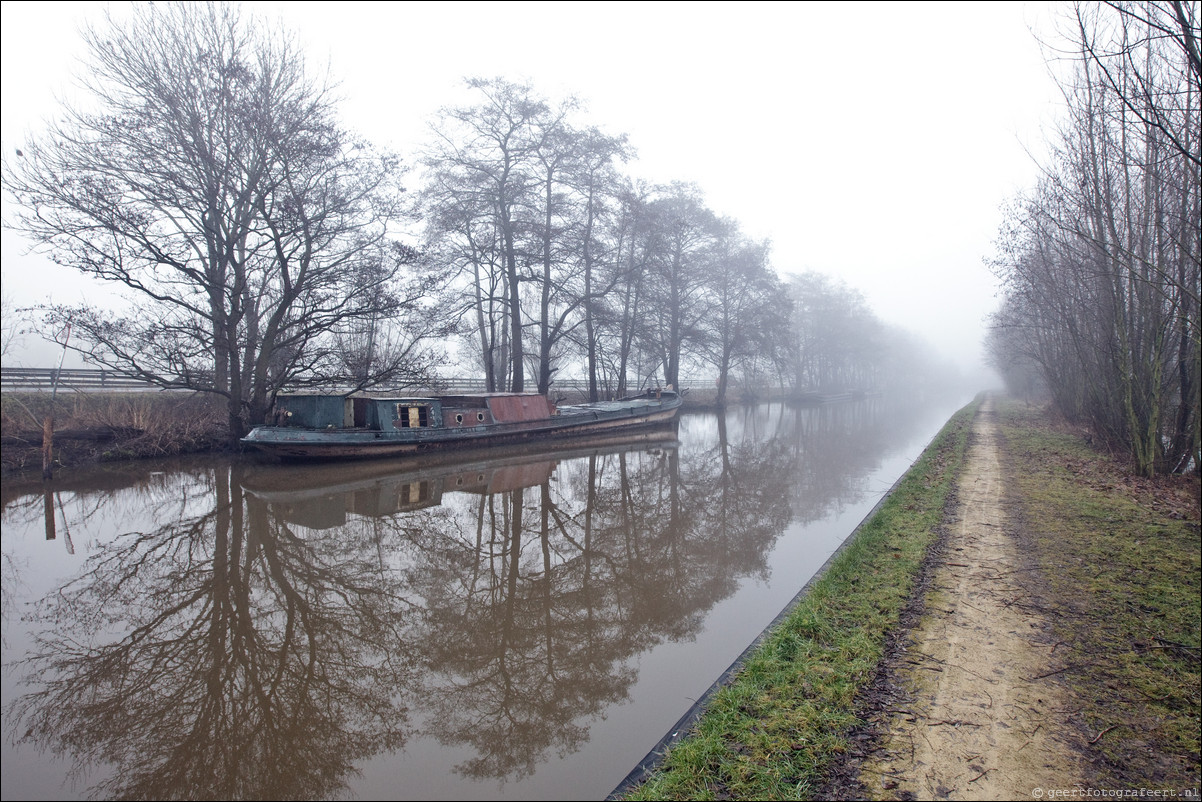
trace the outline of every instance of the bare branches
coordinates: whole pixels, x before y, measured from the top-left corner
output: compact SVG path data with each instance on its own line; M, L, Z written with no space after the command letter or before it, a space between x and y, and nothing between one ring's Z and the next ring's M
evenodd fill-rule
M1008 293L992 341L995 364L1008 366L1014 378L1036 366L1063 415L1088 424L1108 446L1130 452L1134 469L1142 475L1199 468L1199 278L1202 255L1199 125L1201 94L1196 66L1196 9L1173 4L1112 2L1096 6L1077 5L1072 34L1079 57L1076 74L1065 86L1067 113L1055 159L1038 188L1011 213L995 265Z
M414 263L397 250L392 227L404 218L400 160L356 140L337 123L330 86L313 79L290 36L242 15L234 4L178 4L138 6L128 21L91 29L84 36L92 51L89 108L69 110L66 121L4 168L5 184L24 211L16 227L46 248L56 261L124 289L138 313L119 319L96 308L43 310L52 319L80 318L86 337L77 348L91 360L171 386L183 385L228 397L231 435L237 436L262 419L274 394L287 384L329 381L346 375L338 357L340 331L406 311L397 285ZM408 328L403 317L391 324L400 352L425 357L424 331ZM421 321L433 337L442 329Z

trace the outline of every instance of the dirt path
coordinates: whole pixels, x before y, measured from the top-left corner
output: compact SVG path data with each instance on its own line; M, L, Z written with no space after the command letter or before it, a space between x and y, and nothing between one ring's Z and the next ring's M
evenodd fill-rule
M862 766L860 780L869 792L883 799L1038 799L1042 789L1071 789L1083 776L1074 752L1061 738L1067 705L1055 684L1055 672L1063 667L1040 619L1024 613L1013 603L1021 597L1025 564L1005 526L1002 473L999 464L996 419L992 402L987 399L976 419L965 472L959 487L960 509L936 572L924 614L894 666L894 683L906 693L889 711L883 744Z

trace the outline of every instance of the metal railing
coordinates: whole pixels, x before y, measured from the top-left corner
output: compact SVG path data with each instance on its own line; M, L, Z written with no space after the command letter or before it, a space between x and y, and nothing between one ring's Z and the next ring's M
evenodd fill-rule
M0 370L0 385L5 390L49 390L57 384L60 388L86 391L92 390L152 389L156 386L144 380L111 370L99 369L66 369L18 368L5 367Z
M0 369L0 387L5 391L50 391L56 384L60 389L87 392L160 389L158 384L112 370L98 369L59 369L4 367ZM485 380L478 378L447 378L443 389L454 392L468 393L485 391ZM586 379L556 379L552 385L554 390L584 391L589 387ZM715 385L712 379L681 380L679 389L700 389L711 388ZM387 392L394 391L380 388L372 391Z

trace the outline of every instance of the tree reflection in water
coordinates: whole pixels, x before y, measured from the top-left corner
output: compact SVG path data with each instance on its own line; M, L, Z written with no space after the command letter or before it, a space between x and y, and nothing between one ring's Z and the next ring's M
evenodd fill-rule
M408 638L420 647L424 668L419 698L428 723L423 733L448 744L471 746L474 756L456 769L471 779L528 777L548 755L573 753L587 740L589 722L626 698L636 678L632 658L663 641L693 638L711 606L732 592L739 577L765 571L765 554L787 521L786 474L770 461L761 470L777 476L775 483L745 478L756 490L737 500L713 489L721 479L723 461L698 455L696 472L685 482L677 449L599 453L561 464L537 485L483 496L448 515L445 507L427 509L405 519L397 534L415 557L406 584L424 603L428 614Z
M114 769L92 792L102 798L331 798L345 794L347 776L364 756L403 745L406 710L394 690L411 684L412 660L401 636L411 608L396 577L378 571L375 551L337 537L305 538L273 519L266 504L242 493L237 469L215 474L212 510L147 532L132 532L103 545L88 562L86 571L38 603L35 617L48 628L37 638L22 670L42 687L15 700L7 714L9 730L74 761L76 773L103 763Z
M113 770L90 790L96 796L155 798L329 798L350 793L356 767L419 736L472 751L455 769L463 778L521 781L546 760L579 751L607 709L630 698L639 657L660 644L695 639L712 607L731 596L746 578L766 579L774 543L793 521L809 520L865 491L858 483L891 435L868 404L851 413L772 408L732 412L697 436L638 449L623 445L419 470L385 463L309 470L225 467L207 474L207 495L192 494L169 523L100 543L82 573L40 601L30 623L42 632L19 668L32 689L5 709L9 735L72 759L76 772L103 765Z

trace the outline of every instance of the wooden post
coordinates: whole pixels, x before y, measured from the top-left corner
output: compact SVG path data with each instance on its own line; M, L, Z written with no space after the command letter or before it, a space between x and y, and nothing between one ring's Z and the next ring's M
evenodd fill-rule
M42 442L43 479L49 479L53 478L53 411L44 418Z
M53 422L59 376L61 374L71 330L71 326L68 322L64 334L63 349L58 370L54 373L50 403L50 410L44 419L42 451L43 455L43 479L48 480L53 478Z
M56 526L54 510L53 495L48 484L44 490L44 514L45 534L46 540L56 540Z

